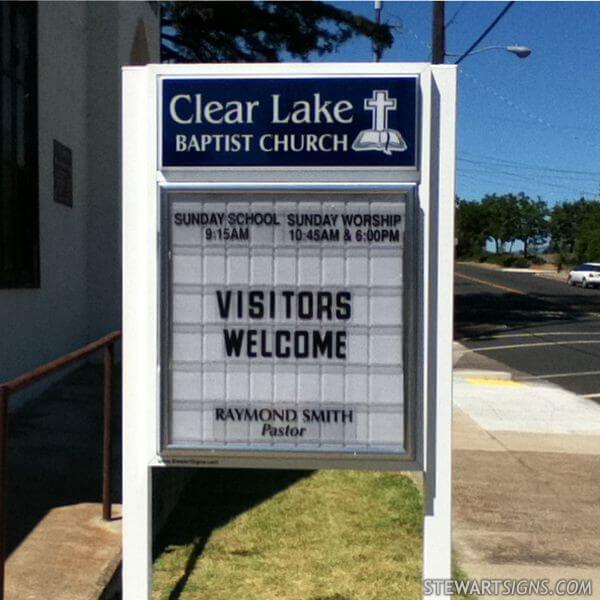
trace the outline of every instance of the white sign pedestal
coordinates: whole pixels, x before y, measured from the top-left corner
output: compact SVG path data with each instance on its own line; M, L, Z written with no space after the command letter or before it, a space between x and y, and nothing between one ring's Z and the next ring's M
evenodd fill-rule
M123 597L127 600L151 598L152 470L178 466L266 468L342 468L422 471L425 480L424 579L450 579L451 551L451 443L452 305L456 68L423 64L158 65L123 69L123 434Z

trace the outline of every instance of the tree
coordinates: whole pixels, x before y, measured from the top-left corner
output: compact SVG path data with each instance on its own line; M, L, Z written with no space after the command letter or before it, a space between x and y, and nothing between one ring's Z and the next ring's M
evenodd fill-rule
M501 253L506 243L512 244L516 241L522 241L524 248L524 255L527 256L530 244L538 244L546 240L548 229L548 211L546 203L539 198L535 200L521 192L516 195L511 193L502 195L493 194L485 196L482 200L481 205L483 213L483 230L486 236L494 241L497 253Z
M588 201L581 197L577 202L563 202L554 206L551 213L551 219L549 225L549 230L551 237L551 245L553 250L563 253L574 254L578 234L593 203Z
M483 214L484 226L483 232L486 237L494 241L496 253L501 253L506 243L511 243L516 239L514 235L516 228L516 216L514 196L508 195L486 194L481 202Z
M524 248L523 253L526 258L528 255L528 249L530 244L539 244L546 239L548 232L548 223L549 215L546 203L538 197L535 201L521 192L516 196L509 194L508 196L509 202L514 205L515 214L513 235L514 239L519 240L523 243Z
M315 52L320 55L333 52L342 44L356 36L365 36L370 39L375 47L382 50L392 45L393 36L389 25L375 23L369 19L320 1L302 2L268 2L260 1L218 2L207 1L203 2L162 2L161 57L163 61L186 62L278 62L284 53L306 61L310 53Z
M578 260L582 262L589 261L600 260L600 202L589 202L585 212L585 216L577 232L575 248Z
M485 230L486 230L485 214L480 202L464 200L457 197L456 201L455 224L456 246L456 253L457 257L473 256L480 254L485 244L486 238Z

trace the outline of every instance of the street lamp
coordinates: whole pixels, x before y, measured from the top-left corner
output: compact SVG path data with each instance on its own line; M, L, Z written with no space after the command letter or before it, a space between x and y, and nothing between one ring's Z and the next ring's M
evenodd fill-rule
M453 57L460 57L455 64L457 64L467 57L484 52L492 50L503 50L511 53L521 59L527 58L531 54L532 50L528 46L515 45L510 46L490 46L464 54L463 55L446 53L446 56Z

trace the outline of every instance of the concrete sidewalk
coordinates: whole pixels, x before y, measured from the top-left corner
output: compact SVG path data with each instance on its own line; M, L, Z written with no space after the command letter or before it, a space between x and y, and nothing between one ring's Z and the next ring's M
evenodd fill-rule
M455 371L454 404L454 544L462 567L471 578L592 579L596 597L600 597L600 405L543 382L514 382L506 371L497 376L493 370L500 366L488 360L475 364L471 353L469 369ZM9 430L8 512L9 554L6 577L6 600L90 600L98 598L120 562L120 534L119 505L115 507L115 520L107 524L101 518L102 369L89 364L67 376L63 381L10 415ZM115 449L114 501L120 501L119 447ZM116 410L114 436L118 446L120 416ZM115 380L115 406L119 405L119 382ZM459 365L467 363L457 355Z
M85 365L67 376L43 394L11 412L9 418L8 493L8 560L6 566L6 600L97 600L120 564L121 546L120 505L113 505L113 521L108 523L101 520L103 377L101 366ZM114 409L113 501L120 502L120 383L115 375L113 392Z
M600 597L600 405L544 382L528 383L494 377L489 371L479 378L474 371L457 370L454 381L453 508L454 544L460 563L470 578L515 579L549 579L552 585L559 579L588 579L593 580L594 598Z

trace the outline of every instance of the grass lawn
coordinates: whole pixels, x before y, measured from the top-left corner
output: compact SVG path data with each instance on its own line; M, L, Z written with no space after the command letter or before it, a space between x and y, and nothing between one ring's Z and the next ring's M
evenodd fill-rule
M293 472L273 471L205 471L195 475L157 547L153 575L153 600L418 600L421 592L422 518L422 497L416 486L408 477L395 473L344 471Z

